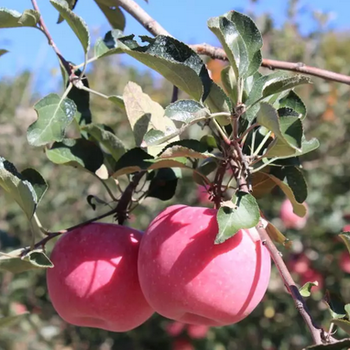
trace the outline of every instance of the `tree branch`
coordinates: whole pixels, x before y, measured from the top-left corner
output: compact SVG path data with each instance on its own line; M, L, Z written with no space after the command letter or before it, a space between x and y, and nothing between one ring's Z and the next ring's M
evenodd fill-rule
M291 295L294 302L296 308L302 317L308 328L311 334L315 344L323 344L323 339L325 339L325 334L324 330L315 324L311 316L303 298L300 293L291 275L284 262L280 253L272 241L262 224L260 224L256 227L258 231L262 241L265 245L269 252L274 262L285 285Z
M48 40L49 45L52 47L59 59L61 63L69 75L71 74L71 68L69 64L65 59L60 52L53 39L41 15L41 13L36 0L31 0L34 10L38 12L40 16L39 22L39 26L41 27L37 28L42 31Z
M263 59L261 66L272 70L276 69L292 71L322 78L331 81L338 82L350 85L350 76L345 75L322 69L310 66L308 66L301 62L296 63L267 59ZM155 36L161 35L172 36L165 29L144 10L136 3L132 0L114 0L116 6L120 6L142 25L148 31ZM202 44L190 45L193 50L199 54L208 56L212 58L227 61L227 57L226 54L222 48L214 47L205 43Z
M142 25L145 29L155 36L160 35L173 36L168 32L155 20L133 0L114 0L116 6L120 6Z

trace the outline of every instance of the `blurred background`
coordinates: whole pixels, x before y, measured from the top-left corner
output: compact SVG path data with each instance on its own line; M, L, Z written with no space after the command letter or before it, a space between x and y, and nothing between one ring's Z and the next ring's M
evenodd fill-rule
M0 271L0 314L7 316L29 311L30 314L8 328L0 328L0 350L71 350L75 349L126 350L226 350L246 349L285 350L300 349L311 343L311 338L274 268L269 289L263 301L250 316L238 324L220 328L209 328L179 324L156 315L140 327L130 332L121 334L72 326L62 321L55 312L48 298L44 271L32 271L16 275ZM307 302L316 320L325 327L329 326L330 315L323 300L326 289L339 293L346 302L350 302L350 258L337 235L350 220L350 97L349 86L313 78L313 85L297 88L308 109L305 127L308 138L317 137L322 145L318 150L303 157L302 162L309 189L308 199L309 217L305 226L298 230L286 227L279 216L283 195L280 191L275 191L259 203L267 218L277 225L294 244L291 250L280 248L297 282L301 285L308 280L320 282ZM60 167L48 162L42 150L28 146L26 139L26 129L36 118L32 105L49 92L62 92L62 83L56 59L44 38L34 29L0 29L0 47L12 51L0 58L0 154L15 164L19 170L29 167L37 168L49 183L49 189L38 209L38 215L49 230L63 229L97 215L85 199L92 194L109 201L105 191L94 177L70 167ZM350 5L347 1L290 1L234 1L221 1L214 5L208 1L179 1L167 4L154 0L149 5L139 1L171 34L188 43L217 43L206 26L207 19L233 9L249 13L256 21L264 37L263 57L303 63L350 75L350 31L345 14L349 13ZM165 106L170 102L173 87L159 76L126 57L114 56L104 58L89 66L88 75L90 87L103 93L120 95L128 81L135 81L155 100ZM206 196L194 183L190 174L184 173L174 198L165 202L151 199L134 212L130 221L133 227L144 229L160 210L173 203L210 206ZM27 221L17 204L12 202L1 190L0 203L0 250L5 251L28 245L30 234ZM133 137L124 114L115 106L96 96L91 96L91 111L95 122L107 124L132 146ZM65 23L56 26L57 14L47 2L39 3L55 41L66 57L76 63L82 62L79 43L75 42ZM109 30L103 15L98 13L92 0L78 3L76 12L86 20L92 33L92 42ZM0 0L0 6L15 8L20 11L30 7L30 1ZM213 79L219 83L223 62L207 61ZM128 15L125 33L146 34ZM337 331L340 337L346 335L341 331ZM99 207L101 213L107 208Z

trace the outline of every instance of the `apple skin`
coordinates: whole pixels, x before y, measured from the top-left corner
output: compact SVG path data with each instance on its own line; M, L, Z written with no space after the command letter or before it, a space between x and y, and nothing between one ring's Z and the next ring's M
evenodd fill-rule
M340 256L339 263L340 266L343 271L349 274L350 272L350 255L348 251L346 250L347 251L343 251Z
M216 219L217 210L200 207L190 207L183 205L175 205L166 209L155 218L146 230L140 245L138 268L141 287L146 299L155 311L166 317L180 322L213 326L221 326L236 323L249 315L262 299L266 291L270 279L271 259L268 250L262 244L255 228L248 230L241 230L233 237L221 244L215 246L214 241L218 231L218 225Z
M128 227L104 223L92 223L65 233L57 242L51 254L51 259L55 266L47 271L47 281L48 291L53 305L58 314L67 322L79 326L99 328L116 332L123 332L133 329L147 320L154 312L145 299L140 288L137 271L137 259L142 233L138 231Z
M281 206L280 213L280 217L286 229L294 229L299 230L305 227L306 223L307 223L308 213L303 217L300 217L293 212L293 207L291 202L287 199L285 199L282 204ZM307 205L305 202L304 204L307 209Z

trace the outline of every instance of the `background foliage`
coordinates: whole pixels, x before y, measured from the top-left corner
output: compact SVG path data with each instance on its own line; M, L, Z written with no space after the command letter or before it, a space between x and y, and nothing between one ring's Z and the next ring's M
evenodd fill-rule
M99 330L74 327L63 322L57 315L48 299L44 271L29 271L18 275L0 271L0 313L4 315L14 315L27 309L31 313L0 334L0 350L42 349L121 349L146 350L171 349L180 344L179 340L186 339L193 345L176 349L197 349L232 350L245 348L271 350L299 349L311 342L291 300L274 269L269 289L263 301L248 318L236 325L211 329L203 339L192 339L185 329L175 336L168 335L167 329L172 322L157 315L135 330L124 334L111 333ZM322 300L326 289L340 291L345 301L350 302L349 276L339 268L339 257L345 248L336 235L347 222L350 212L349 191L350 155L349 140L350 124L349 103L350 99L348 86L313 78L314 85L297 88L307 107L306 133L309 137L316 136L322 145L317 151L307 154L302 160L309 187L308 203L310 216L306 227L300 231L282 231L295 243L289 252L282 248L283 256L292 263L304 256L308 257L307 270L312 270L322 275L320 288L307 300L314 316L322 325L331 319ZM48 161L41 151L29 146L25 137L27 128L36 119L32 105L40 99L40 93L32 89L33 74L25 71L14 79L0 81L0 146L2 155L13 161L20 170L29 167L39 168L50 187L38 211L45 226L57 231L97 215L85 199L92 194L107 202L108 197L103 187L94 177L70 167L59 167ZM323 18L314 17L319 29L304 38L300 33L298 26L298 14L291 3L288 22L279 30L275 29L268 15L255 18L264 37L263 56L295 62L312 62L312 65L349 75L350 38L349 34L324 31ZM88 72L90 86L98 91L120 95L128 81L135 81L156 101L165 106L170 102L172 91L171 84L151 73L139 71L121 64L117 55L97 61ZM11 249L28 244L29 230L27 222L18 205L9 200L1 192L0 201L0 250ZM173 202L180 202L192 205L209 205L199 197L199 188L194 187L190 174L183 173L185 179L177 190L176 196L170 201L160 202L149 198L142 207L134 212L130 221L134 227L144 229L159 211ZM91 96L91 110L95 121L111 125L117 136L121 135L132 144L133 136L123 112L117 107L96 96ZM282 224L278 218L279 209L283 196L279 191L274 191L269 197L261 200L261 206L269 219L283 230ZM214 80L220 83L220 73L223 63L218 61L208 62ZM104 206L99 204L97 211L103 212ZM302 282L302 276L296 276L297 281ZM194 128L191 133L201 132Z

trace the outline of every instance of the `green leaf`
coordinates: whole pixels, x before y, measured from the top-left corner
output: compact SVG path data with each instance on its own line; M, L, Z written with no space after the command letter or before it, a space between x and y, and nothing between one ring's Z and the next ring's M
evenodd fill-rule
M84 125L88 124L92 122L92 116L90 108L90 94L88 91L78 88L73 84L73 85L68 94L67 97L72 100L75 104L77 108L77 112L78 112L75 116L76 120L77 120L79 125ZM89 83L85 73L80 80L84 87L89 88ZM75 75L79 77L82 73L78 68L75 72ZM69 84L67 81L67 88Z
M223 68L221 72L221 80L225 91L230 98L233 104L236 105L238 96L237 83L237 81L234 70L231 66L226 66L228 67Z
M73 31L81 43L85 54L87 54L89 50L90 44L90 36L89 31L87 25L82 18L78 16L70 10L68 3L64 0L50 0L50 2L56 9L60 14L66 21Z
M339 327L348 334L350 334L350 321L341 319L332 319L331 322L335 324L335 325ZM350 339L349 341L349 347L350 345Z
M172 103L166 107L165 112L165 116L169 117L172 120L178 121L187 124L192 124L200 120L206 119L204 118L209 115L209 111L205 108L199 102L192 100L179 100L173 103Z
M31 183L23 177L23 175L19 173L14 165L0 156L0 185L9 195L12 198L16 201L25 213L28 219L30 220L35 212L38 201L36 193Z
M212 82L204 63L198 55L189 47L185 44L171 37L160 35L154 39L145 36L141 37L143 42L149 43L141 47L134 39L134 35L129 36L119 39L123 51L162 75L174 85L194 98L198 101L205 100L209 93Z
M4 28L25 27L37 27L40 18L40 14L36 11L31 9L26 10L22 13L16 12L18 11L2 8L0 8L0 28Z
M293 206L293 212L297 215L301 217L303 217L307 214L306 208L303 204L299 203L296 199L292 189L290 188L288 184L287 184L277 177L271 174L265 174L274 181L281 189L287 197L291 202Z
M25 180L29 181L33 187L34 190L36 194L37 199L37 203L39 203L46 192L48 188L48 184L47 183L40 173L36 171L37 170L31 168L27 168L21 172L21 174Z
M218 146L215 137L211 135L205 135L201 137L200 142L206 146L209 151L211 151L213 149L218 148Z
M293 192L294 195L297 202L302 203L306 200L308 192L307 187L306 181L302 172L299 168L291 166L287 167L284 167L283 170L284 179Z
M94 48L94 56L99 58L107 56L114 54L122 53L123 51L119 48L119 44L118 39L119 38L123 36L123 32L121 30L115 29L106 33L104 38L98 38L96 41Z
M230 112L233 110L231 101L229 99L224 92L218 85L213 82L212 82L209 93L208 97L205 99L204 104L209 108L212 113L226 112ZM230 124L230 118L224 117L217 117L216 120L222 125L226 125Z
M307 78L299 75L295 76L291 76L284 72L275 72L269 75L261 76L257 75L257 78L254 79L254 82L249 94L248 98L245 102L248 109L245 115L246 119L250 122L254 119L259 109L258 102L268 97L272 94L280 93L281 92L292 88L301 84L309 83L311 81Z
M157 170L155 175L152 179L150 183L149 188L147 192L147 197L157 198L164 201L171 199L174 195L176 190L178 179L173 169L167 168L164 168Z
M247 72L249 64L249 56L247 47L241 35L236 27L234 23L224 16L216 17L208 19L208 26L211 31L217 36L223 47L227 55L229 61L235 72L235 76L238 77L242 76L243 74Z
M339 236L343 241L345 244L347 248L349 253L350 253L350 234L345 232L341 234L339 234Z
M312 287L317 286L318 286L318 282L316 281L312 282L308 282L303 285L299 290L300 294L304 297L310 297L311 295L311 291Z
M28 262L32 265L38 268L50 268L54 267L53 263L50 260L46 254L42 249L36 249L29 252L22 257L22 260Z
M78 1L79 0L66 0L67 4L68 4L68 8L71 10L74 10L75 7ZM58 19L57 24L61 23L64 19L60 14Z
M282 79L272 82L264 88L263 93L263 97L269 96L275 94L288 90L300 85L305 84L310 84L312 83L309 77L304 76L300 75L296 75L294 76Z
M308 140L307 141L303 135L301 142L301 150L297 150L293 149L288 145L287 145L281 141L277 140L277 142L265 153L265 157L270 158L277 157L280 159L284 159L292 157L298 157L307 153L311 152L319 147L319 141L315 138Z
M15 324L20 321L23 317L29 314L28 310L27 312L21 313L21 314L4 317L0 317L0 329L9 327Z
M204 144L199 141L195 140L180 140L182 141L173 142L166 147L158 156L158 158L169 158L184 157L188 157L198 159L203 159L215 157L213 155L207 152L207 148Z
M208 21L209 28L216 34L222 45L235 72L236 77L240 76L245 77L249 76L255 73L260 66L262 61L260 50L262 46L262 38L260 32L251 18L236 11L231 11L223 16L212 18Z
M103 154L99 147L93 142L85 139L65 139L61 142L54 143L50 149L46 150L46 154L49 160L56 164L69 165L78 168L82 168L87 170L91 172L98 170L103 163Z
M54 141L61 141L64 137L66 128L74 119L77 109L75 103L71 100L67 98L62 100L57 94L50 94L35 104L34 108L36 109L39 119L29 126L27 133L27 138L29 143L34 146L41 146Z
M140 148L133 148L127 152L120 158L116 164L115 169L116 171L113 175L114 179L122 175L130 174L136 172L148 170L153 170L163 168L185 168L189 169L193 171L193 169L187 166L186 163L187 159L182 157L178 157L173 159L156 159L152 156Z
M204 175L208 175L217 169L218 164L217 159L213 158L209 158L207 159L206 159L198 166L197 171L198 172ZM201 181L200 184L202 184Z
M303 132L301 121L296 117L280 117L274 107L267 103L261 102L259 111L257 115L257 121L258 123L274 133L276 138L278 138L280 142L287 144L291 148L297 150L301 148L301 143ZM268 156L270 157L274 157L278 156L277 152L269 151Z
M339 340L335 343L326 344L318 345L312 345L305 348L302 350L344 350L350 347L350 340L348 337L347 339Z
M259 221L260 217L259 207L255 199L251 194L239 191L232 200L232 202L226 204L230 204L230 206L222 206L218 211L217 216L217 220L219 228L219 232L216 237L215 244L219 244L234 236L240 229L246 229L251 228L257 225Z
M327 307L330 314L332 318L336 318L337 319L346 317L345 308L345 304L341 297L338 293L328 290L327 289L323 300Z
M43 268L52 268L53 264L47 256L42 249L37 249L29 252L25 254L25 249L21 248L8 253L4 253L0 252L0 270L7 271L14 273L19 273L30 270L34 269Z
M273 241L277 243L282 244L287 248L291 248L292 244L292 242L281 233L278 228L273 225L272 223L268 222L267 227L266 225L266 230L269 236Z
M270 193L276 187L276 183L263 171L258 171L260 172L253 173L251 177L251 179L253 190L252 194L255 198L259 199Z
M305 119L307 112L306 106L305 105L301 99L294 91L290 91L287 95L281 98L278 102L278 108L284 107L288 107L292 109L297 113L300 115L301 120Z
M259 69L262 61L261 53L260 51L262 47L263 43L262 37L260 32L253 20L248 16L243 14L236 11L229 11L226 15L229 20L232 21L239 32L246 46L248 52L248 56L249 64L247 74L246 72L245 77L251 76L253 74Z
M125 17L123 13L119 7L116 4L114 0L112 4L108 4L105 0L95 0L96 3L105 16L112 28L117 29L123 31L125 27Z
M147 94L143 93L141 87L134 83L130 82L125 86L123 97L129 121L135 137L136 146L140 146L144 139L144 135L151 129L163 132L165 135L173 133L176 129L174 122L164 115L164 111L160 104L152 100ZM153 155L159 153L159 148L157 148L152 151Z
M1 56L9 52L8 50L4 49L0 49L0 56Z
M82 129L86 131L91 135L91 137L95 140L100 143L104 152L111 154L116 161L124 154L126 150L123 142L103 125L93 124L89 124Z
M109 100L119 107L121 110L125 111L125 106L123 98L120 96L114 95L112 95L108 97L108 101Z

